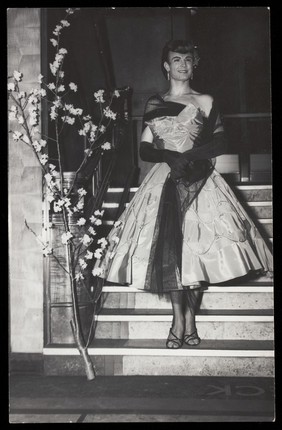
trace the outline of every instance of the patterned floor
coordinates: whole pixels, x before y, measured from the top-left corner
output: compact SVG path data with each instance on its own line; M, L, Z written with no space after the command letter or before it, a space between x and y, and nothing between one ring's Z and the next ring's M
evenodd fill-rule
M93 381L87 381L85 377L42 376L32 375L13 374L10 378L10 423L103 422L182 422L227 422L242 421L265 422L274 421L274 381L270 378L189 377L177 376L120 376L109 377L99 376Z

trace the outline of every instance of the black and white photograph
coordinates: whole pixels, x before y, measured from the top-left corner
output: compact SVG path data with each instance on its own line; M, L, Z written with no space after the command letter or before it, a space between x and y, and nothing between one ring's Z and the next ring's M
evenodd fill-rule
M37 7L7 8L8 232L9 236L8 265L9 423L65 423L276 422L274 323L272 132L271 28L272 8L266 6L132 7Z

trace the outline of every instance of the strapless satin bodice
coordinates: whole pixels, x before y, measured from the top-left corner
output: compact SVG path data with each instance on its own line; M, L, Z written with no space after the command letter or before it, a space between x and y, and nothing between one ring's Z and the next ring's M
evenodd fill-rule
M177 116L166 116L158 117L146 122L146 123L150 128L154 136L157 137L156 143L159 149L167 149L182 152L186 151L192 148L195 140L200 134L203 128L203 117L199 108L197 108L194 104L190 103L185 106Z

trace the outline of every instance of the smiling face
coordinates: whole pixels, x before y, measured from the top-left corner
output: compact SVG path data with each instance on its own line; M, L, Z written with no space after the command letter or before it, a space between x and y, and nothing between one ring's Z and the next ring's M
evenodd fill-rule
M179 80L183 81L188 80L192 74L194 61L193 54L189 52L184 54L172 51L169 51L168 56L168 61L164 61L164 67L170 74L171 79Z

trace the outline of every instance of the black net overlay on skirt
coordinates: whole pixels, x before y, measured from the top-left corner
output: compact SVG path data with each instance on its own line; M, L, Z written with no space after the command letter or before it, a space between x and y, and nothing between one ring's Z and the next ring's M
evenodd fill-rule
M144 289L161 295L173 290L183 289L181 282L182 250L183 239L182 230L182 225L185 214L202 189L214 168L213 158L226 152L226 145L221 118L215 101L208 117L203 117L203 127L200 135L195 138L193 148L182 153L187 161L184 175L176 180L168 174L162 190L147 269ZM149 99L146 105L143 121L143 129L148 121L165 116L176 116L186 107L182 103L165 101L157 94ZM154 143L158 150L152 146L152 151L157 151L164 147L164 142L154 134Z

